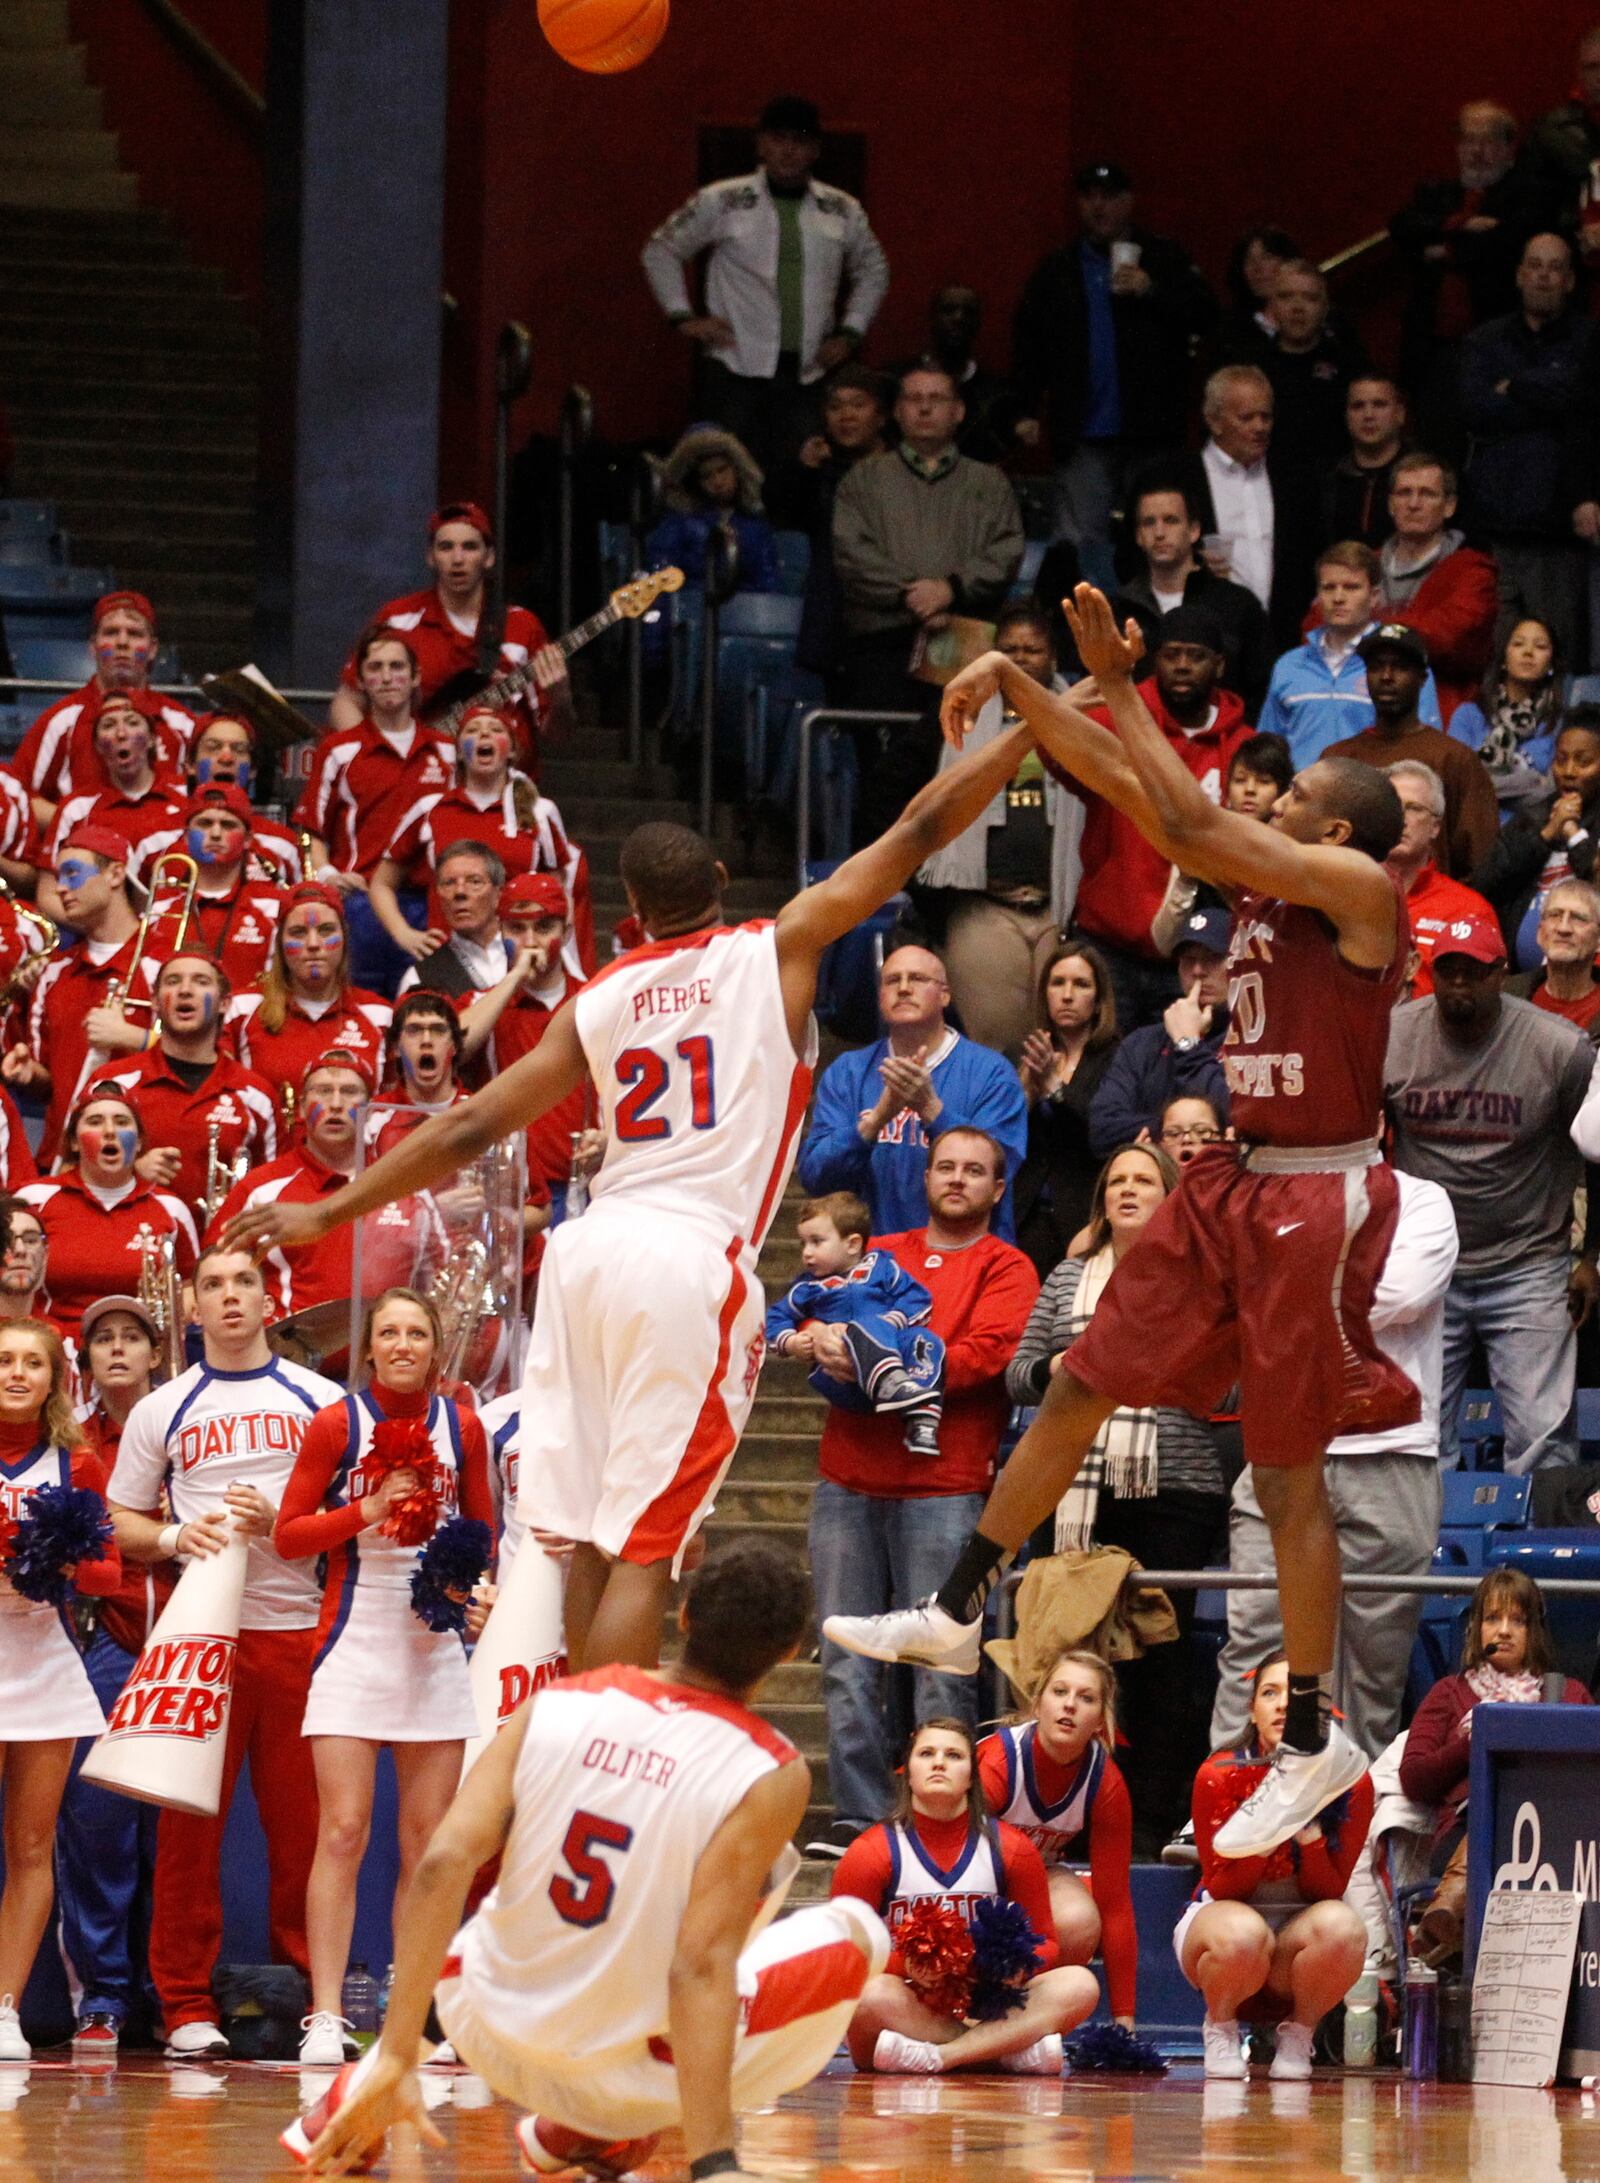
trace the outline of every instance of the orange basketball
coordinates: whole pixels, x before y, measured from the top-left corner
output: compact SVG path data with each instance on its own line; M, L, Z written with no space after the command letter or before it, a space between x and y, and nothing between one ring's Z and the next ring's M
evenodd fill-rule
M548 41L561 58L581 70L598 73L621 72L639 65L654 51L667 30L671 0L538 0L538 19Z

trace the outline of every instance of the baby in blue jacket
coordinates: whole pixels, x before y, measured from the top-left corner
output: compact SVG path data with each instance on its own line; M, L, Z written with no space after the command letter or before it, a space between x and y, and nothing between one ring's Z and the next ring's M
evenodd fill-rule
M766 1337L773 1352L811 1362L816 1354L812 1328L821 1323L842 1331L856 1372L852 1383L814 1366L808 1383L835 1406L858 1411L904 1415L904 1445L914 1454L937 1456L946 1345L926 1327L932 1300L928 1291L882 1249L870 1250L871 1218L867 1205L854 1193L839 1191L803 1202L797 1225L805 1276L767 1312Z

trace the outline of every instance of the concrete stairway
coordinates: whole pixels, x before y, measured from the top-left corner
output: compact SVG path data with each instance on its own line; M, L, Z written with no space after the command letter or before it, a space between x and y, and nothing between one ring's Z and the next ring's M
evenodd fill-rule
M102 125L100 94L86 79L83 48L71 42L68 0L5 0L0 20L0 206L105 212L131 210L137 202L135 177L121 171L116 137Z

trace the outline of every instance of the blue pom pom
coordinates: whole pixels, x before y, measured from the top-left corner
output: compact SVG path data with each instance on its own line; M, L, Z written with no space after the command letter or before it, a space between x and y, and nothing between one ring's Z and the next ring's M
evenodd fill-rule
M431 1632L463 1632L467 1599L491 1562L493 1540L486 1523L457 1515L441 1524L419 1555L411 1583L411 1607Z
M1065 2050L1074 2073L1165 2073L1168 2066L1154 2043L1139 2038L1115 2021L1104 2020L1091 2023L1065 2042Z
M973 1990L969 2016L980 2021L994 2020L1024 2005L1026 1981L1040 1969L1040 1941L1021 1905L1008 1900L981 1900L974 1904L971 1921L974 1946L972 1969Z
M6 1574L15 1592L32 1601L57 1607L64 1605L72 1588L69 1570L81 1561L102 1559L113 1533L103 1498L89 1489L45 1485L29 1495L24 1516L18 1521L6 1558Z

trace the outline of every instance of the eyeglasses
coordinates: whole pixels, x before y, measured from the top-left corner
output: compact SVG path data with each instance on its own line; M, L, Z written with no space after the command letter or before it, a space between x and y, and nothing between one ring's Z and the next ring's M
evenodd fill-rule
M1222 1140L1222 1133L1219 1129L1201 1126L1167 1126L1160 1133L1162 1142L1178 1142L1214 1143Z

